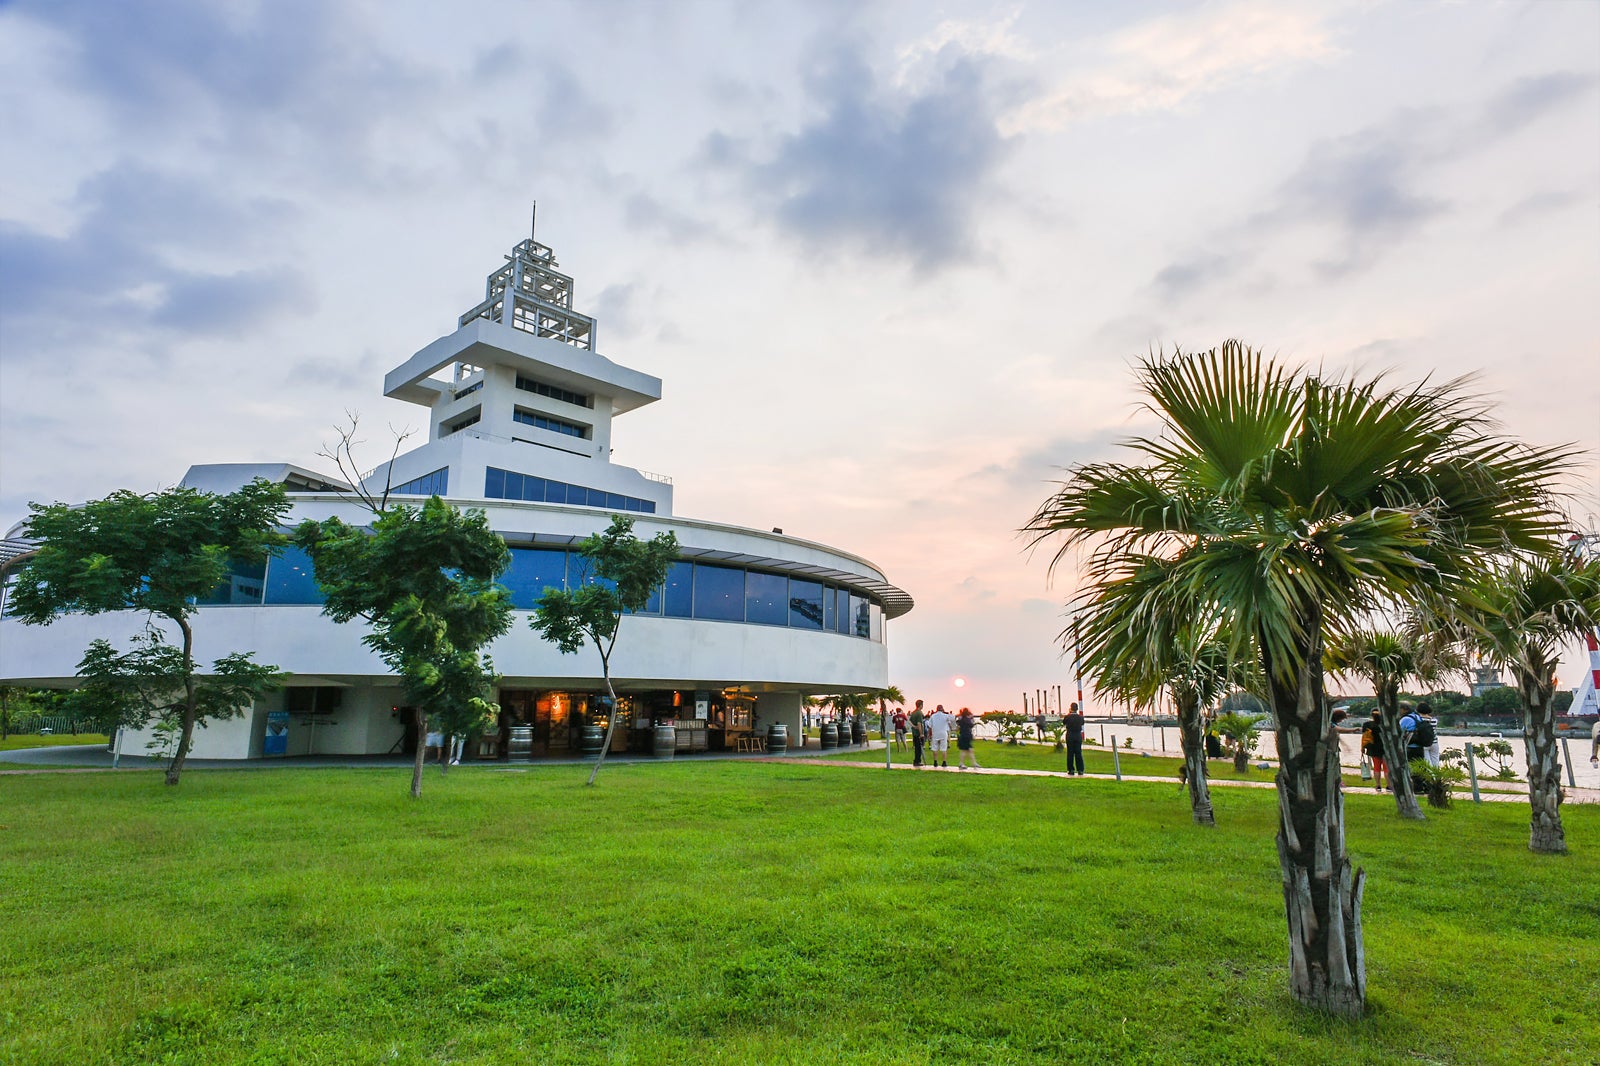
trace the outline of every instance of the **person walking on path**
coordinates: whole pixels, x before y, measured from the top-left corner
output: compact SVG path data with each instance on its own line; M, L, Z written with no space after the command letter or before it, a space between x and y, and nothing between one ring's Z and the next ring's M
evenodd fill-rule
M924 702L918 698L909 717L909 723L911 727L913 750L913 767L921 767L924 763L924 748L926 724L926 716L923 710Z
M973 768L981 768L976 758L973 748L975 719L969 707L962 707L956 719L958 756L958 770L965 770L967 758L971 757Z
M908 721L904 707L896 708L892 720L894 735L894 747L904 751L907 746L906 732Z
M1084 720L1077 703L1073 702L1064 720L1068 767L1069 776L1084 774L1083 744L1084 738Z
M930 737L930 762L943 768L948 768L947 758L950 730L955 721L942 705L936 705L935 712L927 719Z
M1384 790L1384 781L1387 770L1380 724L1381 709L1374 709L1372 717L1363 729L1361 737L1361 750L1369 759L1372 765L1374 789L1380 791Z
M1592 731L1591 760L1591 766L1600 767L1600 721L1597 721Z
M1043 741L1046 737L1046 716L1042 713L1038 713L1034 719L1034 723L1038 740Z

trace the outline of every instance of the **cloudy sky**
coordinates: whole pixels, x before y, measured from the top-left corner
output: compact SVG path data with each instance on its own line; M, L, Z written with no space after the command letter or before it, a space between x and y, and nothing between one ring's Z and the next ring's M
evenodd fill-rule
M0 526L24 518L26 503L173 485L192 462L289 460L306 466L348 408L370 425L423 426L422 411L380 397L383 372L453 326L539 206L539 234L576 278L578 309L598 315L601 352L664 379L664 400L618 422L614 460L674 477L678 513L814 538L873 559L919 606L891 629L891 677L913 696L988 709L1072 676L1055 640L1074 579L1015 535L1067 465L1118 454L1117 442L1140 427L1129 366L1151 348L1207 348L1235 336L1296 362L1418 376L1477 373L1511 430L1540 443L1576 441L1591 453L1569 487L1580 522L1600 508L1600 3L716 3L76 2L0 3Z

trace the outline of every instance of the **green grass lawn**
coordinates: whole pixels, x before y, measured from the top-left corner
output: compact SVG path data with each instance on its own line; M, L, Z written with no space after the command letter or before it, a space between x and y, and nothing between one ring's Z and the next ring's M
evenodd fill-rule
M161 786L159 772L0 777L0 1062L49 1063L853 1063L1592 1063L1600 1044L1600 807L1566 809L1570 857L1530 855L1524 806L1460 804L1419 824L1398 821L1386 796L1351 795L1347 810L1352 855L1371 874L1364 906L1371 1014L1359 1023L1338 1022L1300 1010L1286 996L1284 922L1273 842L1274 792L1216 789L1217 829L1194 828L1175 785L899 772L732 760L608 766L590 790L582 766L428 773L421 803L407 798L408 772L392 770L190 771L176 790Z
M82 733L74 734L12 734L0 741L0 751L45 747L72 745L96 745L103 748L110 742L105 734Z

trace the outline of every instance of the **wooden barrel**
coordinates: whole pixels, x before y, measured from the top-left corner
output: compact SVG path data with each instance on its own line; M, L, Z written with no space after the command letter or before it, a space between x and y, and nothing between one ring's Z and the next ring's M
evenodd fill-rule
M856 745L863 745L866 741L866 726L859 718L851 722L851 731L852 743Z
M767 750L769 754L784 754L788 751L789 741L787 727L782 723L776 723L769 726L767 733Z
M655 727L653 749L656 758L673 759L677 745L676 729L671 725L665 724L659 724Z
M826 750L838 747L839 740L837 727L832 721L822 723L820 730L820 749Z
M508 736L506 753L509 760L531 760L534 730L533 726L511 726L508 730Z
M586 724L581 728L580 741L580 754L583 759L599 759L604 745L604 733L598 725Z

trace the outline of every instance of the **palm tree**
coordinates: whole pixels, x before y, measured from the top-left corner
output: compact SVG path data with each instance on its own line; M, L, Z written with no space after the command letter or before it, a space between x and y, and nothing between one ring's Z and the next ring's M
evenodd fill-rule
M1245 773L1249 767L1249 760L1260 734L1262 717L1239 712L1227 712L1217 717L1212 725L1216 732L1230 743L1235 773Z
M1278 745L1280 814L1277 843L1288 925L1291 993L1301 1002L1346 1017L1363 1013L1366 981L1360 910L1364 879L1346 855L1341 777L1322 669L1324 637L1353 629L1357 619L1428 589L1448 590L1491 551L1538 549L1557 527L1548 485L1570 458L1566 449L1532 449L1496 434L1483 405L1467 393L1462 381L1390 389L1382 381L1323 377L1281 365L1234 341L1210 352L1149 357L1141 363L1140 383L1162 432L1129 442L1146 460L1142 465L1080 464L1024 527L1039 539L1065 533L1052 566L1080 544L1092 545L1087 574L1092 587L1124 577L1138 559L1160 559L1171 565L1168 578L1149 587L1145 615L1184 618L1196 603L1214 609L1237 660L1253 646ZM1163 629L1153 626L1099 633L1154 657Z
M1484 577L1458 607L1467 641L1487 660L1512 672L1520 696L1531 808L1530 850L1546 853L1563 853L1567 851L1560 811L1562 796L1552 700L1562 643L1591 632L1600 620L1600 558L1581 562L1568 554L1549 557L1515 559Z
M1197 605L1182 619L1166 611L1152 618L1142 612L1154 599L1150 590L1161 587L1171 576L1167 563L1149 558L1133 564L1120 578L1092 589L1080 605L1076 624L1080 645L1085 630L1089 630L1091 654L1081 665L1094 677L1096 691L1140 708L1155 708L1164 691L1175 704L1193 820L1204 827L1216 825L1209 793L1202 713L1238 680L1227 637L1205 621ZM1167 629L1159 639L1138 643L1116 639L1118 635L1140 626L1161 626Z
M1324 654L1324 668L1336 674L1357 674L1372 685L1379 710L1378 723L1384 752L1388 755L1390 781L1400 817L1416 820L1425 819L1413 787L1400 724L1399 694L1402 684L1410 678L1429 685L1438 682L1447 674L1465 669L1464 659L1444 640L1437 638L1440 630L1415 623L1410 633L1356 630L1330 640Z

